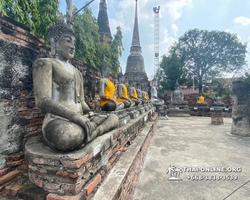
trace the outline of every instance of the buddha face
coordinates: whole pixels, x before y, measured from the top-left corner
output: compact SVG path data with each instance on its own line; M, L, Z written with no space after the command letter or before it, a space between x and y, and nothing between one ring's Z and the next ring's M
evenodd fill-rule
M57 44L57 48L58 52L57 50L59 56L67 60L68 60L74 57L75 49L75 37L73 35L69 34L63 34L59 39Z
M122 84L123 82L124 84L125 78L124 76L120 76L119 78Z
M108 66L105 66L107 67L103 67L101 70L103 78L104 77L108 77L110 73L110 70Z

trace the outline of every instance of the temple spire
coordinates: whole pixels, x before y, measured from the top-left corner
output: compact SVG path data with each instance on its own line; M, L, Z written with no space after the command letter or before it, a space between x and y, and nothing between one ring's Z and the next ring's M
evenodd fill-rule
M135 12L134 27L132 41L132 45L130 49L130 54L128 57L126 67L126 71L125 75L128 80L133 82L133 81L139 84L143 85L148 83L148 80L146 72L145 73L144 59L142 55L141 46L140 47L139 29L138 18L137 1L139 0L135 0Z
M106 0L100 0L99 7L98 20L98 24L99 28L98 33L99 33L101 37L101 41L103 41L103 37L105 34L107 38L109 43L111 43L112 39L112 37L110 29L108 16L107 9L107 5Z
M133 52L141 52L140 40L139 35L138 19L137 5L137 1L139 0L134 0L136 1L135 12L134 28L133 32L132 45L130 51Z

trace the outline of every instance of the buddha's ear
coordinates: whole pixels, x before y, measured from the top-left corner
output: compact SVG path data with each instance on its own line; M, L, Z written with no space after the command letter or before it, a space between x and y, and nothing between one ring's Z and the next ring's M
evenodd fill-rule
M56 53L56 43L53 36L52 38L51 36L50 40L51 52L51 56L54 57L55 57Z

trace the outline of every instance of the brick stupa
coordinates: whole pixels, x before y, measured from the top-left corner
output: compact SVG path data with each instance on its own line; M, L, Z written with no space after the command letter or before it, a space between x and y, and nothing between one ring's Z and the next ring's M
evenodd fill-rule
M140 84L146 91L149 84L148 83L148 78L146 72L145 73L144 59L142 55L142 50L141 50L139 32L138 19L137 4L137 0L136 0L135 13L135 17L133 34L132 41L132 45L130 49L130 54L127 59L126 71L125 74L126 78L130 81L134 81L136 84Z
M99 7L98 20L98 24L99 28L98 32L100 36L101 41L103 42L103 39L104 35L106 36L109 44L111 43L113 38L112 37L109 24L109 20L107 10L107 5L106 0L100 0Z

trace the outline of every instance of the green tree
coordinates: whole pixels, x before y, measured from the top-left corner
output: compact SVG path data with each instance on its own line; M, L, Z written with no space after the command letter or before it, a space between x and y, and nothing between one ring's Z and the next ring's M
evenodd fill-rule
M118 26L116 29L116 33L114 34L114 38L112 42L110 47L111 53L111 72L113 75L117 75L118 74L118 70L120 66L119 57L123 56L122 55L122 51L124 50L123 46L122 39L123 38L121 28Z
M162 58L160 65L160 67L163 71L164 73L163 80L160 81L160 85L161 85L163 89L167 89L174 90L174 87L177 79L178 79L180 84L184 83L183 82L183 79L180 79L184 72L184 63L182 63L179 57L173 52L169 56L163 55ZM162 75L161 76L162 78Z
M15 20L31 28L31 33L38 37L42 38L47 39L47 31L50 26L56 23L58 17L59 9L59 0L50 1L44 0L0 0L0 12L1 12L14 20Z
M204 77L207 79L211 79L217 76L222 72L234 72L241 69L245 63L246 45L241 43L237 37L237 35L221 31L211 31L194 29L186 32L183 36L179 38L178 42L175 46L176 51L185 64L186 71L189 78L195 76L198 81L199 89L199 94L203 93L202 92L202 85Z
M99 60L95 58L99 47L100 37L98 33L98 26L97 21L89 7L86 7L83 12L75 16L74 29L76 37L76 49L75 58L82 61L82 62L87 63L95 67L97 67L100 62ZM73 11L73 13L75 13L77 9L74 6Z
M209 87L217 94L218 94L219 97L224 98L229 98L232 92L230 88L230 87L232 84L232 80L229 78L225 79L227 78L215 78L217 79L213 79L212 82L208 84Z
M76 38L76 49L75 58L82 61L82 62L87 63L95 67L100 67L103 61L104 55L107 64L109 67L112 75L118 75L118 69L120 65L119 58L122 54L123 47L122 42L122 32L120 27L118 27L111 45L109 44L106 35L101 43L100 38L98 31L98 25L97 20L94 16L90 8L86 7L83 12L79 13L75 18L74 27ZM76 12L76 8L74 8L72 13Z

